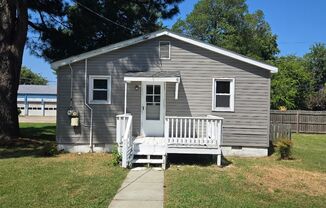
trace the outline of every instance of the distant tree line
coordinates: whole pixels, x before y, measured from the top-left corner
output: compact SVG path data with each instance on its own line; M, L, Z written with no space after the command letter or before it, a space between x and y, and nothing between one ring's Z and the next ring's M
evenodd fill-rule
M298 57L293 55L280 57L271 62L279 68L279 73L272 75L271 107L274 109L279 109L282 105L288 109L296 109L319 110L326 110L326 45L322 43L316 43L311 47L309 52L302 57Z
M265 21L263 11L259 10L250 13L245 0L201 0L194 6L194 10L184 19L180 19L173 25L172 30L236 52L253 58L267 62L278 67L280 71L272 76L271 91L271 109L278 109L280 108L293 109L326 110L326 46L322 43L316 43L311 47L309 52L302 57L298 57L293 55L285 56L276 56L279 52L277 41L277 36L273 34L270 25Z
M35 73L29 68L28 68L25 66L24 65L21 69L20 78L20 84L27 85L44 85L48 84L48 80L39 74Z

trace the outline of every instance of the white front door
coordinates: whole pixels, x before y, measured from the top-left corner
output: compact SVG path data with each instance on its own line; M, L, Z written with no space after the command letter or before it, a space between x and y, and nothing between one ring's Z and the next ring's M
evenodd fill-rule
M165 92L164 83L160 82L142 82L142 86L141 88L142 92L141 99L142 106L141 107L142 114L141 115L141 132L143 136L156 136L158 137L163 136L164 128L165 105Z

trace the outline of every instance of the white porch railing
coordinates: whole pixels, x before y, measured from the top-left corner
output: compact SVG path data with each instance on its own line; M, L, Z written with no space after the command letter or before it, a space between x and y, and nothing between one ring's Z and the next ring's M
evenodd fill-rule
M124 114L122 115L117 115L116 117L117 121L116 136L116 141L118 145L118 150L119 152L122 156L122 167L127 168L130 164L130 163L133 158L133 147L132 126L132 116L129 114Z
M221 151L222 135L223 118L210 115L206 117L185 117L165 116L165 127L164 136L167 141L167 149L170 146L178 146L186 148L193 146L200 146L210 148L217 148L218 162L217 160L218 165L221 165Z
M215 146L219 147L221 143L222 135L222 126L223 118L213 116L201 117L185 117L165 116L165 130L164 137L168 139L168 144L197 145Z

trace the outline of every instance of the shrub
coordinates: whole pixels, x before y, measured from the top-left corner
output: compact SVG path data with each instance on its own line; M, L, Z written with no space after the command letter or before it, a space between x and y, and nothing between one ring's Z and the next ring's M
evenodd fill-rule
M111 165L115 166L119 165L122 160L122 157L120 153L119 153L117 148L115 148L114 150L113 148L112 155Z
M291 140L287 138L281 138L277 140L275 145L276 147L277 152L279 155L281 160L282 159L289 159L291 158L292 148L293 144Z
M42 149L41 150L40 154L41 156L45 156L49 157L57 155L60 153L57 148L57 145L53 143L46 143Z
M320 110L318 111L326 110L326 88L324 89L319 91L311 94L307 99L306 101L308 109L311 110Z

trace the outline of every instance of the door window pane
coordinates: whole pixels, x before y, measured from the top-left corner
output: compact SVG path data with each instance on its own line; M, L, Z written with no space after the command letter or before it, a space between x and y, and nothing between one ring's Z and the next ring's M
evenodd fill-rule
M146 88L146 120L160 120L160 103L161 99L160 98L160 94L161 86L159 85L147 85Z
M154 102L160 102L160 96L155 96L154 98Z
M155 87L154 94L155 94L159 95L160 93L160 85L155 85Z
M153 94L153 85L147 85L146 90L146 94Z
M153 96L149 95L150 96L146 96L146 102L153 102Z

